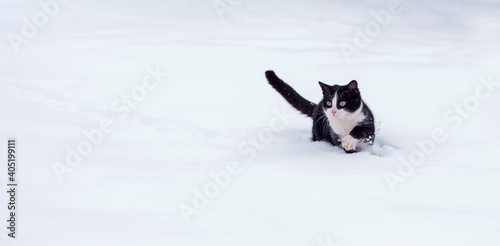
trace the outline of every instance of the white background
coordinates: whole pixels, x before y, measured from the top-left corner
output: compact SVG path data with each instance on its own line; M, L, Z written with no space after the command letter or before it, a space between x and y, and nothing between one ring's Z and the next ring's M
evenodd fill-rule
M18 226L15 240L6 236L6 229L2 229L0 241L5 245L372 245L500 245L500 168L498 158L500 87L494 87L488 99L477 100L475 94L482 76L499 82L500 4L496 1L401 1L402 10L349 61L341 50L342 45L353 45L357 32L376 20L369 12L387 11L387 1L328 1L242 0L220 18L211 0L146 1L132 0L73 1L63 4L26 42L16 46L10 42L13 33L23 37L24 17L30 21L44 10L39 4L47 1L0 1L0 140L6 150L7 138L14 137L18 139ZM351 156L325 143L311 142L311 119L297 115L271 136L273 141L262 141L263 134L281 111L294 111L267 83L263 72L272 69L306 98L317 103L322 98L317 80L332 84L345 84L354 79L358 81L363 98L373 111L378 122L378 134L374 147ZM157 67L170 74L122 121L110 105L142 84L148 67ZM59 180L54 170L55 162L65 166L68 150L87 140L83 133L98 128L101 119L113 119L114 132L102 135L104 140ZM229 161L238 162L240 172L186 223L178 206L193 206L194 192L214 183L209 173L225 171ZM388 172L399 176L402 160L419 150L416 142L428 141L436 128L444 131L447 139L433 148L420 166L406 169L404 180L391 187L386 178ZM455 113L454 106L465 102L471 103L466 117ZM0 218L7 217L7 197L2 194ZM260 144L258 150L247 143L252 138ZM6 165L1 175L7 184ZM256 155L242 154L242 147ZM0 222L0 228L6 228L7 222Z

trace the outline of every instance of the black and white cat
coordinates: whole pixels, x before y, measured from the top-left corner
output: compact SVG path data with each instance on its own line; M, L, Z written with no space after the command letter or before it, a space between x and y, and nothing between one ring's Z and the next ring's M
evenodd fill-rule
M313 119L313 141L326 141L336 146L342 147L348 153L352 153L361 149L363 145L372 145L375 138L375 134L374 117L368 106L363 102L358 87L358 83L354 80L345 86L335 85L332 86L319 82L319 84L323 92L323 100L318 104L312 103L298 94L294 89L282 80L272 71L267 71L266 76L269 82L291 105L302 113Z

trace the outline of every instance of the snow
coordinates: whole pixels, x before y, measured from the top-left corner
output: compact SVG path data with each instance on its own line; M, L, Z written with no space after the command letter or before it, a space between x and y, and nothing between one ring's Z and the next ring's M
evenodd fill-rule
M44 11L46 1L0 2L0 86L1 138L6 149L8 138L16 138L18 146L18 209L16 240L7 236L7 230L0 231L0 242L5 245L400 245L500 245L500 215L500 168L496 151L500 135L499 120L500 6L497 1L400 1L401 11L391 15L391 22L347 60L341 48L355 43L355 35L376 20L372 14L389 10L390 1L283 1L227 1L234 6L220 18L211 1L151 0L60 1L59 7L37 31L16 49L9 40L9 34L22 35L25 17L30 21ZM311 142L311 120L295 112L266 82L264 72L271 68L305 97L315 102L322 98L318 82L344 84L354 79L358 81L363 97L374 113L378 124L378 134L374 146L363 152L349 155L325 143ZM69 153L89 142L86 135L91 135L96 142L86 156L66 160ZM7 218L7 196L1 196L0 214ZM54 168L62 166L72 171L57 174ZM0 174L6 185L7 171ZM409 160L423 158L422 164Z

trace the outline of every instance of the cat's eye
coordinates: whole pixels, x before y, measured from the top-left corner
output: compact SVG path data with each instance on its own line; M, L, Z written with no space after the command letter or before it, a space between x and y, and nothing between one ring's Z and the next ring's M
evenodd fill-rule
M344 107L346 104L346 102L344 101L342 101L338 104L342 107Z
M331 107L332 106L332 102L331 101L327 101L327 103L326 103L328 107Z

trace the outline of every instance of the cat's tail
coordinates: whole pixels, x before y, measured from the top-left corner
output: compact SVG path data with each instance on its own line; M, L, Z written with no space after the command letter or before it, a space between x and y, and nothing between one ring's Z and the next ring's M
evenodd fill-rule
M295 91L292 87L287 84L276 75L274 71L268 70L265 74L268 81L270 85L272 85L274 89L278 91L286 100L289 103L296 109L307 116L312 117L314 109L317 105L313 103L304 98Z

